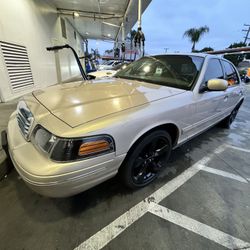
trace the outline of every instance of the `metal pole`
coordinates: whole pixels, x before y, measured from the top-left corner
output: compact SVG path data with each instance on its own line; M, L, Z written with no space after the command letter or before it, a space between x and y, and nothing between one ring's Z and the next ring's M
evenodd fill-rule
M124 20L126 20L127 15L131 7L131 5L133 1L134 0L129 0L129 2L126 9L124 16L124 18L122 22L124 22ZM118 40L118 37L121 30L121 24L120 27L115 38L115 40Z
M62 76L61 72L60 59L59 55L58 50L53 51L56 53L54 53L55 57L56 72L57 74L57 81L60 85L62 82Z
M122 46L125 45L125 32L124 21L122 24ZM122 53L122 60L126 59L125 58L125 52L122 51L121 55Z
M247 31L246 38L245 36L244 44L246 45L248 38L250 30L250 26Z
M166 53L167 53L169 48L164 48L165 52Z
M85 44L84 39L82 42L81 40L82 48L82 58L83 56L82 62L83 70L86 72L85 55L85 50L84 46Z
M124 21L122 24L122 42L125 42L125 32Z
M244 40L244 44L247 45L247 40L249 39L248 36L249 38L250 29L250 25L248 24L244 24L245 27L248 27L248 29L244 29L241 31L246 32L247 32L246 36L244 37L245 39Z
M141 28L141 13L142 13L141 9L142 1L140 0L138 0L138 28Z

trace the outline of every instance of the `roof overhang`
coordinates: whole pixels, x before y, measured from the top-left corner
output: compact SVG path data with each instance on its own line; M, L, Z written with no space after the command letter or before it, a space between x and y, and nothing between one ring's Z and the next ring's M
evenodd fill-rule
M138 6L138 1L132 0L51 0L50 2L55 5L60 15L66 17L69 21L76 29L80 33L82 37L88 39L115 40L121 41L122 36L122 32L121 28L123 21L124 23L125 35L127 35L131 29L135 24L137 20ZM151 1L152 0L142 0L142 13L147 8Z
M222 50L214 51L210 51L206 53L210 54L224 54L239 53L250 52L250 47L239 47L237 48L230 48Z

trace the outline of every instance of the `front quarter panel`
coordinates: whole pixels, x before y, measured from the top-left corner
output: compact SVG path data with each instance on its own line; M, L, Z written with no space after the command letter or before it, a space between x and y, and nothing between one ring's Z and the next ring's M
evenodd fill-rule
M184 128L189 126L192 122L192 116L194 112L193 94L192 91L186 91L181 94L174 96L149 103L132 109L126 110L117 114L114 114L108 117L94 121L74 129L75 133L84 135L109 134L114 138L116 146L116 154L121 155L128 152L131 147L139 138L152 129L161 125L172 123L177 126L179 134L179 140L183 140L187 135L182 132Z

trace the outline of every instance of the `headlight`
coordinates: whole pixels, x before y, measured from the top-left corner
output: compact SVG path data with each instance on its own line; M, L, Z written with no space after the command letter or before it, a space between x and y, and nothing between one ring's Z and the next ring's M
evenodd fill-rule
M49 153L57 140L57 138L48 131L42 127L38 125L35 129L33 139L34 137L34 143L43 151L47 153Z
M109 153L115 151L115 146L114 141L112 137L108 135L103 135L93 136L81 138L76 138L70 139L57 137L55 136L39 125L38 125L35 130L33 137L34 143L43 151L49 154L52 160L62 162L73 161L96 156L103 154Z

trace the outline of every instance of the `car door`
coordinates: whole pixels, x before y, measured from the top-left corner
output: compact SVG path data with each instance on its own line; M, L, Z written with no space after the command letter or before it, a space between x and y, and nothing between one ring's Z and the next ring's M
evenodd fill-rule
M192 135L196 134L204 130L218 121L224 109L224 103L228 101L225 91L212 91L207 89L204 91L197 91L197 93L194 93L195 103L195 112L193 124L191 134ZM206 69L203 78L199 87L200 90L204 88L209 80L214 79L224 79L224 74L222 66L220 60L215 58L211 58L207 63Z
M226 91L226 94L228 98L228 100L225 107L226 110L231 110L236 106L240 99L243 94L240 84L240 79L238 74L235 68L230 62L223 60L222 59L223 68L224 66L225 76L225 80L229 81L228 82L228 87Z

